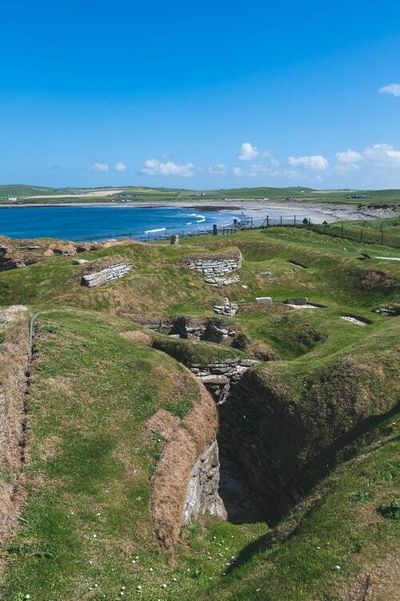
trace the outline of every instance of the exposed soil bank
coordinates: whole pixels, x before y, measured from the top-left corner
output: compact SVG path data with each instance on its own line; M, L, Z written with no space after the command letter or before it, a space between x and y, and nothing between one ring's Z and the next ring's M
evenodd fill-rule
M30 391L31 374L29 370L30 356L29 316L25 307L13 307L0 313L0 331L4 340L0 344L0 549L9 540L16 528L24 497L23 480L24 472L27 459L27 422L28 408L27 397Z
M218 452L214 446L217 428L217 412L215 404L202 383L198 381L199 391L199 400L183 420L162 409L150 418L147 424L147 429L159 436L162 443L162 453L151 482L151 492L150 511L155 535L161 546L172 549L178 540L182 523L187 523L206 511L224 517L223 506L218 494L219 471L218 466ZM204 486L211 480L211 485L207 491ZM205 470L200 469L201 464L206 465Z

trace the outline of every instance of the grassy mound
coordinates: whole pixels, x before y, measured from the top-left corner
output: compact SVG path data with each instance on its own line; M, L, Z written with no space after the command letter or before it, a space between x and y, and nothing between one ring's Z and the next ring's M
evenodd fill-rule
M196 382L173 360L146 347L132 343L118 334L130 325L122 321L74 311L55 311L41 314L36 344L38 353L35 366L35 384L30 401L31 412L29 442L30 461L27 475L28 499L23 518L24 526L3 554L7 558L8 568L3 584L3 599L19 599L21 594L30 594L33 599L50 599L54 594L63 599L85 599L89 585L101 581L102 593L113 594L116 583L120 583L129 557L145 550L150 555L157 551L148 515L149 479L160 452L158 437L148 439L144 434L144 422L160 408L170 409L169 402L173 399L173 410L184 417L199 398Z

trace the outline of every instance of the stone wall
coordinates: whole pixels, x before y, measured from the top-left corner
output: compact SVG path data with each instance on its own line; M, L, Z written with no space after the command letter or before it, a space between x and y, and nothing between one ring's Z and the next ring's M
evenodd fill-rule
M228 359L222 362L212 363L205 366L194 364L190 366L191 371L201 380L211 394L217 404L221 404L225 402L232 386L238 382L243 374L251 367L259 363L257 359L239 358Z
M133 315L121 314L121 316L129 318L136 322L162 334L181 339L198 340L205 340L215 342L219 342L236 336L236 331L226 324L221 322L219 325L217 321L183 316L165 317L155 317L139 315Z
M220 469L218 444L216 440L208 446L204 452L197 460L191 475L189 482L183 516L183 524L188 525L190 522L206 512L223 519L227 517L224 504L219 494Z
M126 262L120 262L105 268L99 271L87 274L82 276L81 280L81 284L90 288L97 287L111 282L119 279L126 275L132 269L132 265Z
M230 275L235 271L241 268L243 259L242 254L239 252L233 255L207 256L204 257L200 256L189 258L185 261L188 267L197 271L202 275L205 282L206 283L213 286L224 286L238 283L240 279L239 275Z

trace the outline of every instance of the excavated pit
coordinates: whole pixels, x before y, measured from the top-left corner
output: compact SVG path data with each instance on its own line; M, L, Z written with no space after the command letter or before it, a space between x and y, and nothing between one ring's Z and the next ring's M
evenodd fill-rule
M220 461L220 480L219 493L224 503L228 520L235 524L263 522L274 525L298 503L301 497L301 488L299 484L283 477L263 443L256 435L256 424L262 417L263 410L258 406L259 401L246 386L251 374L244 373L237 382L233 383L222 404L217 404L219 420L219 429L217 437Z
M279 470L270 464L273 455L260 437L256 438L256 431L252 431L257 422L258 417L264 419L263 408L263 399L259 397L261 392L247 383L252 381L253 367L262 362L257 359L240 356L206 364L184 364L206 389L210 400L216 407L215 423L219 426L213 438L208 439L206 447L200 449L196 457L192 457L192 467L182 508L182 525L186 525L203 513L207 512L236 524L263 522L273 525L299 501L302 495L298 486L291 487L281 478ZM168 347L159 348L156 338L152 341L153 347L169 354ZM201 429L201 419L196 427Z
M268 521L268 514L260 496L247 478L238 458L242 449L232 440L231 419L232 406L230 399L245 372L259 362L255 360L243 359L229 360L225 363L211 364L207 366L192 365L191 370L205 385L215 402L217 406L219 426L216 442L218 446L219 458L219 486L218 491L225 508L227 520L235 524L251 523Z

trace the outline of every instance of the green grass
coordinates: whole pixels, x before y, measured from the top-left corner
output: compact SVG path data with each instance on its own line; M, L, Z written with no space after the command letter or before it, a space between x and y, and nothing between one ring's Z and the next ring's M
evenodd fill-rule
M71 258L63 257L0 274L0 300L2 304L28 304L39 316L38 353L29 405L29 462L27 470L27 500L18 532L2 554L7 566L0 582L0 597L6 601L21 601L28 593L33 601L63 601L138 598L148 601L262 600L267 601L342 601L352 582L361 574L394 557L398 543L399 458L398 369L399 318L385 318L373 312L375 306L400 302L400 264L378 260L375 256L394 255L393 248L325 236L307 229L272 228L238 233L228 238L232 249L240 249L244 257L240 284L222 290L206 286L198 273L181 266L184 255L226 251L226 238L212 237L183 239L180 246L131 244L122 250L136 268L120 281L92 291L79 285L82 268L72 265ZM151 333L158 350L128 341L119 333L140 328L130 319L118 315L183 315L203 317L213 316L212 305L227 295L241 306L237 316L227 321L255 343L269 345L281 359L262 364L246 375L246 427L234 439L238 446L246 435L267 465L274 461L283 482L288 474L304 487L299 504L277 522L234 525L206 516L182 531L182 538L174 553L162 551L154 541L148 511L151 476L161 452L158 436L144 436L144 422L160 407L183 419L199 397L196 384L181 365L215 362L241 354L228 346L174 339ZM290 296L304 296L325 307L308 311L289 309L281 302ZM90 260L121 253L121 248L83 253ZM369 323L362 328L341 319L340 315L356 315ZM272 307L255 305L254 297L269 295L276 301ZM308 266L303 270L288 262L293 259ZM362 252L372 257L361 262ZM266 411L274 400L274 413ZM268 444L274 451L265 455ZM398 227L393 221L386 228Z
M8 569L1 585L2 599L15 601L30 593L32 599L56 599L117 598L122 585L127 587L127 598L132 598L139 584L143 584L143 599L153 599L156 594L164 595L161 585L166 581L173 592L184 583L183 590L194 590L203 573L202 562L215 562L207 573L207 579L222 568L223 560L219 557L220 547L211 534L219 531L232 532L232 540L227 541L230 553L236 553L251 532L260 533L260 527L247 528L238 538L230 524L214 524L208 529L194 527L186 536L190 555L176 568L169 564L168 555L162 555L153 539L148 517L149 479L158 452L151 441L146 443L143 430L144 421L160 406L182 418L196 400L197 386L177 363L164 354L126 341L117 334L129 328L130 323L114 318L76 311L55 310L39 313L40 330L37 338L38 358L35 368L35 391L30 401L31 410L30 461L27 477L28 501L23 514L23 526L5 551ZM213 554L205 561L202 557L205 547ZM100 591L90 590L97 583Z
M312 229L329 236L358 241L373 245L379 245L383 247L385 256L386 247L400 248L400 219L396 217L385 219L374 219L366 221L352 222L347 222L323 225L313 225Z

